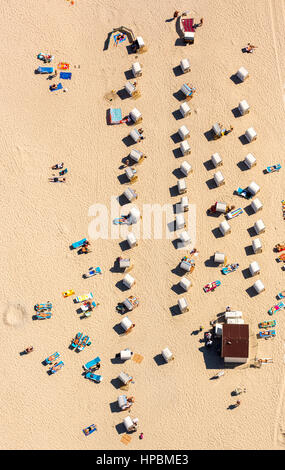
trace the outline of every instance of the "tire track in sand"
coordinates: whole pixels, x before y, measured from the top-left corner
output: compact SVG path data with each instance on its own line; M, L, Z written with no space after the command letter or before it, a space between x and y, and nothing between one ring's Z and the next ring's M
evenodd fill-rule
M284 45L285 39L285 0L270 0L269 5L272 34L274 49L275 53L277 70L281 89L282 99L284 111L285 111L285 49ZM285 425L283 415L284 410L285 412L285 376L282 381L280 397L276 412L276 417L274 433L274 446L285 445ZM284 362L285 360L285 348L284 350Z

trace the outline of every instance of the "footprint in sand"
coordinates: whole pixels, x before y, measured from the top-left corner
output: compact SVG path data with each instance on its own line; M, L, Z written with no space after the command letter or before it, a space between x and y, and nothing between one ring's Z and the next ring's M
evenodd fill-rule
M3 320L3 323L8 326L13 327L22 327L26 321L28 316L25 307L24 307L20 304L9 302L5 303L1 303L0 306L0 316Z

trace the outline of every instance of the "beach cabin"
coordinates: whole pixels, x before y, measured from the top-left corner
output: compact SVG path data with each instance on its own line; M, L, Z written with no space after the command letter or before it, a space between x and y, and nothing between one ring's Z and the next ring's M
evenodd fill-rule
M246 100L243 100L239 103L238 108L238 109L241 115L244 116L244 115L249 113L250 109L249 105Z
M191 148L187 140L186 140L180 143L180 149L183 156L187 155L191 153Z
M256 276L254 275L260 274L260 269L259 264L255 261L253 261L249 266L249 270L251 274L251 276Z
M131 231L130 233L128 233L126 240L130 247L131 248L138 246L137 240L135 236Z
M258 184L253 181L254 182L251 182L247 189L254 197L260 190L260 188Z
M220 223L219 228L223 236L225 236L230 233L231 233L231 228L228 222L226 221L224 221Z
M140 111L136 108L133 108L129 115L131 119L134 123L138 123L142 121L142 115Z
M178 306L181 313L184 313L189 311L188 304L187 300L183 297L178 300Z
M224 183L225 185L225 179L222 173L220 172L222 171L219 171L214 174L214 180L217 186L218 187L223 185Z
M128 179L130 182L132 184L137 181L138 177L136 173L138 172L133 168L127 167L125 170L125 174Z
M188 291L192 285L192 282L188 279L186 277L182 277L179 283L180 287L186 291Z
M139 421L138 418L134 418L133 420L130 416L127 416L123 421L125 428L127 432L132 432L137 430L137 426Z
M220 155L218 154L220 153L215 153L211 156L211 160L215 168L217 168L219 166L223 165L222 159Z
M257 134L253 127L248 128L245 132L245 136L247 140L249 143L255 141L257 138Z
M249 76L249 72L243 67L241 67L237 72L236 74L238 78L241 82L244 82Z
M265 232L265 226L262 220L263 219L259 219L259 220L255 222L254 227L254 229L257 235L261 234L261 233Z
M133 326L133 324L131 320L127 317L125 317L121 322L120 324L122 329L126 332L132 331L131 330Z
M225 363L233 363L240 364L248 362L249 352L249 324L224 324L222 331L222 346L221 357L223 357Z
M191 239L189 235L186 231L184 231L180 233L179 238L180 242L183 246L187 246L189 243L190 245Z
M257 280L254 284L253 287L255 290L257 294L259 294L265 290L264 284L263 284L261 280Z
M166 363L167 363L174 359L174 357L172 353L169 349L170 348L164 348L161 353L162 356Z
M190 72L191 69L189 60L187 58L180 60L180 66L183 74L184 73Z
M179 128L178 133L182 141L184 141L188 137L190 136L190 132L186 126L184 125Z
M133 354L129 348L127 348L125 349L120 351L119 356L120 354L120 360L123 361L130 360L132 358Z
M130 211L128 215L128 218L131 224L135 224L139 222L140 218L141 218L139 209L138 209L135 207L133 207Z
M252 240L252 248L254 253L257 254L262 252L262 244L259 238Z
M137 129L133 129L129 134L129 135L135 143L140 142L142 140L142 136Z
M126 274L126 275L123 279L122 281L125 287L127 287L129 289L135 284L135 280L130 274Z
M189 105L185 102L181 104L179 109L181 114L182 114L183 119L185 117L186 117L191 114L191 110Z
M132 65L132 72L135 78L142 76L142 68L139 62L134 62Z
M216 252L215 251L214 258L214 262L218 264L222 264L222 265L226 264L226 257L224 253Z
M183 196L181 199L180 203L180 207L182 212L187 212L189 209L189 205L188 198L187 196Z
M244 160L245 165L250 169L255 166L256 166L256 158L252 155L254 154L248 153L250 154L247 154Z
M177 183L178 193L181 194L185 193L187 190L186 180L184 178L177 181Z
M176 230L182 229L186 227L186 224L184 216L181 212L180 214L176 214L175 218L176 222Z
M261 202L258 198L255 198L251 203L251 207L255 213L259 211L263 208L263 204Z
M180 171L181 171L183 175L188 176L188 174L192 172L193 170L192 171L192 166L186 161L184 161L180 166Z
M141 151L136 149L132 149L129 155L130 158L135 162L139 164L142 162L145 157L145 155Z
M125 193L123 193L126 198L129 202L131 202L136 199L137 199L138 195L137 195L136 191L130 188L128 188L123 192Z

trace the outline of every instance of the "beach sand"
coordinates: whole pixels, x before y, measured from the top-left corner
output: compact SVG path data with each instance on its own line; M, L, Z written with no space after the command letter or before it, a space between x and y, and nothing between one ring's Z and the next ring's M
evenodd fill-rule
M285 196L283 171L269 175L262 172L267 165L284 162L284 23L284 0L217 1L199 0L191 12L196 21L204 16L204 26L197 29L193 46L181 46L172 12L189 8L186 1L146 0L139 6L136 2L105 0L76 0L72 7L67 0L3 0L0 6L2 81L0 96L2 113L0 139L1 161L1 232L0 251L1 267L0 302L1 326L1 449L284 449L284 345L284 313L277 314L277 338L269 341L255 340L259 322L268 319L267 310L276 302L275 295L285 288L281 266L275 260L274 245L285 238L281 202ZM180 145L171 138L183 123L190 128L192 153L185 158L193 166L193 173L187 178L189 202L196 206L198 259L192 278L193 286L185 295L191 308L184 315L171 315L179 297L174 286L180 281L175 269L186 251L176 250L170 239L141 239L137 248L123 253L131 257L136 285L130 292L140 299L140 307L129 315L137 327L127 336L118 336L116 326L122 319L114 307L128 295L116 286L123 276L111 270L117 256L121 255L120 240L108 238L92 241L92 253L85 256L69 250L70 244L88 235L88 228L94 217L93 204L110 205L111 197L118 197L126 189L119 181L121 161L131 150L123 142L131 128L123 124L111 127L106 124L106 112L110 105L104 96L112 90L122 90L135 55L127 52L127 41L103 50L109 31L123 24L144 38L148 51L137 58L143 66L143 75L138 81L142 96L138 101L117 99L110 104L122 108L124 116L135 106L142 112L145 140L139 145L148 157L138 168L138 182L133 186L139 194L137 205L142 212L143 204L174 204L180 200L169 191L177 182L174 172L184 160L173 151ZM228 305L242 312L250 328L251 357L273 357L274 363L258 369L240 367L227 370L220 380L210 380L224 365L214 351L205 351L201 333L192 335L202 324L205 328ZM230 222L232 233L224 238L216 238L216 229L223 218L208 217L205 210L219 200L245 208L250 202L232 195L237 186L246 187L253 180L262 187L258 196L265 206L260 213L253 215L248 211ZM128 393L137 399L129 415L139 418L139 430L126 448L121 442L122 422L128 412L118 412L114 404L121 391L115 388L114 380L123 369L134 377ZM33 74L40 63L36 57L39 51L55 55L54 65L61 61L71 62L72 79L67 85L68 93L50 92L47 76ZM60 293L69 288L81 295L91 291L100 304L89 319L80 320L71 298L64 299ZM198 90L190 104L193 113L185 119L176 119L179 102L174 95L185 81L190 81ZM225 277L207 261L216 251L225 252L229 262L238 262L241 268L237 272ZM82 365L97 355L101 356L103 383L95 384L82 377ZM225 161L221 169L227 183L220 188L211 188L214 171L205 164L214 152L219 152ZM259 262L266 291L252 298L250 288L256 279L248 277L246 270L253 259ZM267 230L262 234L263 252L255 256L249 251L253 223L260 218L264 221ZM54 318L44 321L32 321L34 304L48 300L54 304ZM234 132L218 141L208 141L205 134L216 121L234 126ZM63 370L49 377L41 361L58 350L65 364ZM93 344L79 354L69 349L70 340L80 330L90 335ZM49 183L52 165L63 160L68 170L66 185ZM120 350L127 347L144 356L140 365L131 360L122 365L111 361ZM240 138L251 125L258 131L257 142L244 146ZM235 118L232 110L245 98L251 106L249 115ZM245 83L235 84L231 77L242 65L249 70L250 76ZM157 357L164 347L169 347L176 359L168 364L158 365ZM237 399L230 394L239 384L247 388L239 408L228 409ZM190 58L192 69L186 76L174 74L181 59ZM255 155L258 165L246 172L240 163L249 151ZM218 278L223 284L215 293L204 294L202 287ZM81 279L90 266L102 266L103 276ZM80 430L94 422L99 430L86 438ZM249 41L259 47L252 55L240 51ZM21 356L20 352L31 343L36 349L31 355ZM138 440L139 432L144 432L144 440Z

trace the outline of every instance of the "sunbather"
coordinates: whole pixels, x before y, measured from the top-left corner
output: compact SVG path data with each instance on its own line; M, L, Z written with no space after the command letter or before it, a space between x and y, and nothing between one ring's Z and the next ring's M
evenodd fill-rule
M59 163L51 167L52 170L58 170L63 168L64 164L63 162L61 163Z
M25 349L25 353L27 354L33 351L33 346L30 346Z
M48 181L53 182L60 182L64 183L66 182L66 178L58 177L53 177L48 179L50 180Z
M54 84L50 86L51 91L52 90L56 90L58 85L56 84Z
M249 42L245 49L247 53L252 53L254 50L255 49L258 47L251 44Z

